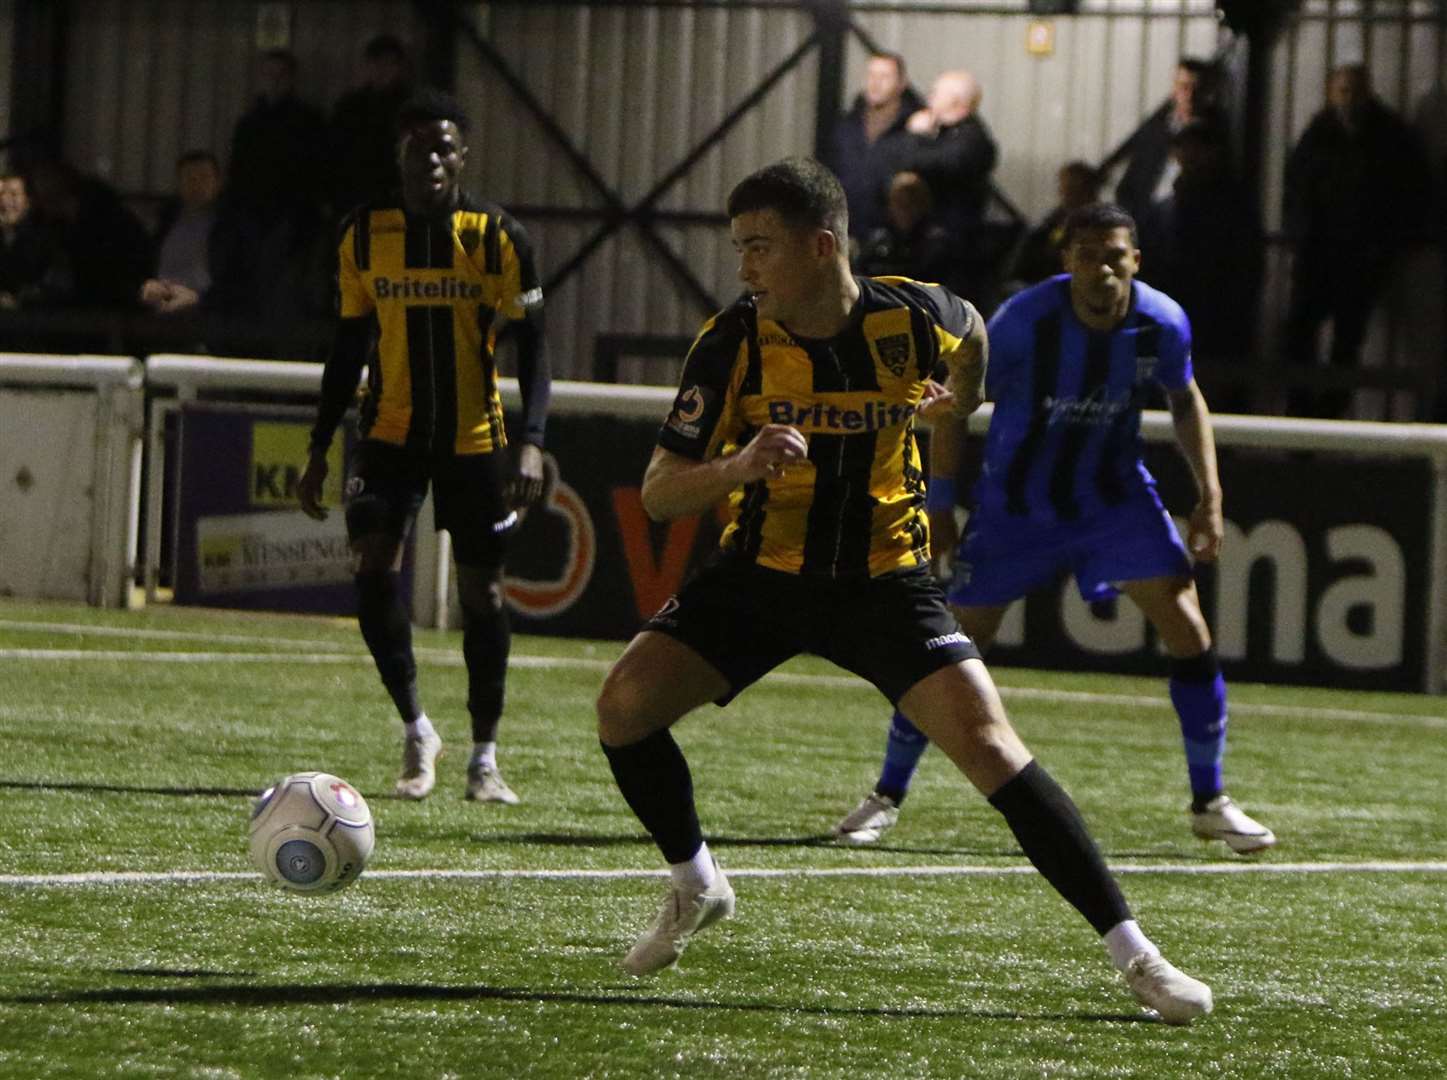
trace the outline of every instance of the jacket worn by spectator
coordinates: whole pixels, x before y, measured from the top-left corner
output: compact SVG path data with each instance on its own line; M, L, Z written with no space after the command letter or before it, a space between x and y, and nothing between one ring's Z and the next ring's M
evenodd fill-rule
M1348 129L1335 109L1323 108L1313 119L1288 158L1285 175L1284 214L1287 235L1304 249L1340 249L1360 242L1399 248L1419 235L1431 212L1430 176L1425 155L1412 129L1400 116L1373 98L1363 105L1361 118L1354 130Z
M896 171L916 171L927 181L934 196L936 212L943 226L957 238L967 238L983 221L990 193L989 180L998 158L997 144L983 118L973 114L958 123L941 127L934 137L911 135Z
M868 106L863 94L857 95L850 110L840 117L833 130L827 163L839 178L844 188L849 211L850 234L863 239L885 224L886 197L890 181L907 146L914 137L904 129L911 114L924 106L924 100L912 88L906 87L900 99L898 113L885 131L871 142L866 133L865 116Z

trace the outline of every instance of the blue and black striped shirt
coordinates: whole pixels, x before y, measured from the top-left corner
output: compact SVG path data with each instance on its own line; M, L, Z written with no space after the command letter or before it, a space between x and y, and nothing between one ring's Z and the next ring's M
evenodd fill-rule
M1192 380L1190 325L1181 307L1166 295L1136 280L1125 322L1111 332L1090 330L1073 312L1068 275L1060 275L1016 295L1000 308L989 324L990 354L985 396L995 403L987 441L984 467L971 504L988 512L1003 512L1045 523L1067 522L1089 518L1155 482L1141 459L1140 418L1155 383L1169 390L1184 389Z

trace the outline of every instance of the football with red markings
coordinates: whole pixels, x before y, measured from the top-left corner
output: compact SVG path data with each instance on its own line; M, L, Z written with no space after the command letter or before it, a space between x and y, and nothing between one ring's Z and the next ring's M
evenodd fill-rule
M337 891L358 878L374 847L374 829L370 811L360 792L337 776L322 772L303 772L290 775L266 789L252 807L248 841L252 860L267 880L294 892L313 894Z

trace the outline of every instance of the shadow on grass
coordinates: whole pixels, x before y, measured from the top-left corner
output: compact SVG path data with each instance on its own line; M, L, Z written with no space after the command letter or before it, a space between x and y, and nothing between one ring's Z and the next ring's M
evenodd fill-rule
M259 797L264 789L197 785L191 786L169 786L133 785L97 782L0 780L0 790L57 791L71 791L108 794L112 793L190 797ZM368 802L409 801L391 792L362 793Z
M245 788L202 786L164 786L130 785L90 782L0 780L0 789L43 791L76 791L94 793L115 793L196 797L257 797L262 793L260 788Z
M674 1008L682 1010L803 1015L841 1018L1084 1021L1123 1023L1158 1023L1147 1014L1067 1012L1029 1013L1002 1010L860 1007L745 1000L711 1000L628 993L624 987L607 987L618 992L591 993L508 987L392 983L364 984L185 986L165 988L121 988L65 991L0 997L0 1005L79 1005L102 1004L213 1005L242 1006L331 1005L391 1001L508 1001L539 1004Z
M905 846L894 844L859 845L843 843L830 833L779 837L750 837L723 835L708 835L706 839L711 848L772 848L776 847L827 848L849 851L873 852L917 856L922 855L992 857L1020 856L1019 850L948 847ZM488 834L473 832L467 837L476 843L590 848L636 846L652 846L653 840L645 834L605 835L584 833L534 832L511 834Z
M226 971L203 969L142 968L112 969L111 973L117 975L174 978L245 978L254 977L254 972L238 971Z

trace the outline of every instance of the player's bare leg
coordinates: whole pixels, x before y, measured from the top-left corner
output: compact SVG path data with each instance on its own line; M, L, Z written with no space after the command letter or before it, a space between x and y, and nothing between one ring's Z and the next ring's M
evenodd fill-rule
M854 809L836 824L834 834L851 843L864 844L876 842L897 823L910 783L930 740L896 708L887 733L885 754L879 778L874 787ZM995 635L1007 609L1007 605L951 609L964 631L983 653L987 650Z
M662 633L646 631L634 638L606 678L597 702L599 738L621 793L669 863L672 884L661 908L622 963L634 975L648 975L675 963L693 934L734 911L734 893L709 852L698 823L689 768L668 728L693 709L726 694L730 686L722 674L691 648Z
M1107 950L1135 996L1171 1023L1185 1023L1212 1010L1210 987L1174 969L1141 931L1072 799L1032 758L1008 720L997 691L982 661L973 658L941 669L912 686L899 701L899 708L944 752L1004 817L1029 860L1053 887L1085 917L1102 937Z
M1155 628L1171 659L1170 696L1180 722L1192 794L1190 811L1192 833L1204 840L1222 840L1237 854L1249 854L1265 850L1277 842L1273 832L1246 814L1225 792L1222 765L1226 745L1228 721L1226 688L1212 644L1209 627L1202 613L1194 581L1187 576L1164 576L1122 583L1122 589Z

